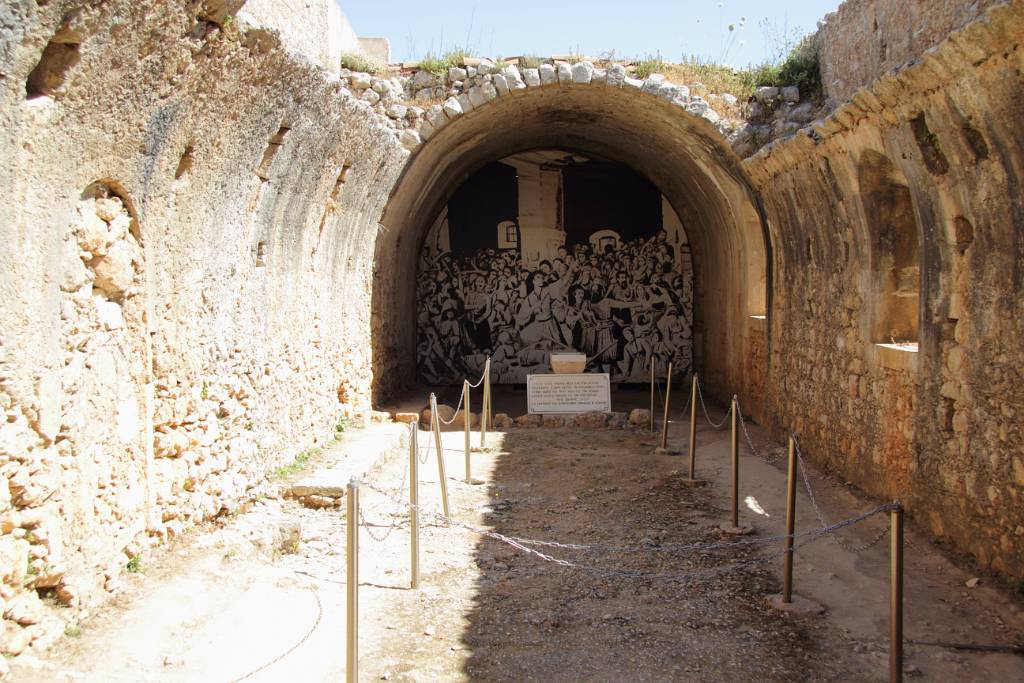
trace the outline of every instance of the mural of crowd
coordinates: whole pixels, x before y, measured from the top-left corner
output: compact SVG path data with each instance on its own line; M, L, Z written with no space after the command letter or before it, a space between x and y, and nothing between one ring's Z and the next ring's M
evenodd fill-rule
M550 372L549 355L552 351L573 350L587 354L587 372L608 372L613 382L648 382L652 362L657 375L663 378L671 361L676 376L686 373L692 362L692 281L689 272L681 274L674 248L662 230L652 238L629 241L603 240L598 247L582 243L563 248L533 269L524 268L518 249L484 249L461 260L444 251L432 258L424 251L418 276L418 365L421 380L433 384L456 384L479 375L489 354L492 360L492 382L525 383L527 374Z

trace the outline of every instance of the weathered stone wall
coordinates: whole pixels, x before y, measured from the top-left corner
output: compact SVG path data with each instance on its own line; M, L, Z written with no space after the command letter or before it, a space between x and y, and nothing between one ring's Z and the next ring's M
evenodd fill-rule
M883 77L826 120L759 152L744 164L761 193L772 232L775 282L771 312L769 371L763 419L780 433L795 430L809 456L876 495L904 499L914 517L938 536L973 554L981 565L1019 578L1024 575L1024 374L1024 208L1021 180L1024 175L1024 50L1024 1L993 9L907 69ZM874 295L882 252L899 242L918 255L916 264L904 264L896 295L920 294L916 332L918 345L880 345L876 325L899 304ZM914 235L892 234L910 212Z
M942 42L949 34L981 16L987 7L1002 4L1004 0L846 0L836 11L826 16L818 33L821 49L821 70L826 93L838 102L848 101L857 90L870 84L887 71L919 58L930 48Z
M6 247L0 258L0 401L6 418L0 429L0 641L8 654L52 640L64 627L46 622L39 607L43 595L86 611L143 547L238 506L278 467L329 437L340 414L368 406L371 386L370 303L373 246L384 201L408 154L381 118L343 88L339 80L282 47L276 34L212 10L224 3L114 2L98 3L21 0L0 7L0 235Z

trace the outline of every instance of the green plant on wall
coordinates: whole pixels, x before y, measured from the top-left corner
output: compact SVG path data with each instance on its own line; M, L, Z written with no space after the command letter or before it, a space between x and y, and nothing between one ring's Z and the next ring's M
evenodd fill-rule
M340 60L340 64L341 68L350 70L356 72L363 72L376 75L380 73L384 70L383 65L377 63L358 53L342 53Z
M439 56L429 53L424 58L419 61L419 69L429 72L439 77L447 74L450 68L460 66L464 63L466 58L472 55L466 50L460 49L456 49Z
M643 58L635 62L635 77L641 79L645 79L651 75L657 73L663 73L666 69L666 63L659 53L655 55L648 55Z

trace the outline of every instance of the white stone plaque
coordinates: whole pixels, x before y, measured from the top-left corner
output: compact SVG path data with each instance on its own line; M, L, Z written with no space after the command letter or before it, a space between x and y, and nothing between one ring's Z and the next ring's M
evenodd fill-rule
M529 414L573 414L591 412L611 412L610 391L610 378L608 373L581 373L579 374L527 374L527 388L528 410Z

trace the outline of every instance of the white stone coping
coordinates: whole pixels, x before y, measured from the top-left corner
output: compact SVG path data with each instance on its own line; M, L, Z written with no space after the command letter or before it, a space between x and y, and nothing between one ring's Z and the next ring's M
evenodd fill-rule
M869 348L869 358L877 365L891 369L905 371L916 375L918 369L919 351L919 345L915 343L874 343Z

